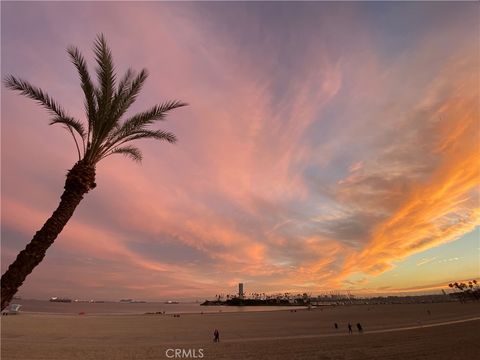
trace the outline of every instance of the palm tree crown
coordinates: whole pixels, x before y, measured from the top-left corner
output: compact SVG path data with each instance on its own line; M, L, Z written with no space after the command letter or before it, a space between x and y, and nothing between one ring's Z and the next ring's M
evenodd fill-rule
M50 124L62 124L67 129L74 139L79 159L86 164L93 166L101 160L113 154L122 154L128 156L136 161L142 161L141 151L136 147L129 144L134 140L148 138L167 141L175 144L176 138L173 133L160 130L152 130L147 127L158 120L163 120L168 111L187 105L183 102L175 100L156 105L145 111L124 119L123 117L129 108L135 101L148 76L147 70L143 69L137 74L130 69L117 81L112 55L104 36L100 34L96 39L94 45L95 58L97 65L96 71L98 87L92 82L84 57L76 47L72 46L66 49L79 74L85 98L85 107L88 123L86 129L82 122L68 115L62 107L41 89L34 86L28 82L10 75L5 78L4 83L10 89L19 91L24 95L38 102L51 113L52 117Z

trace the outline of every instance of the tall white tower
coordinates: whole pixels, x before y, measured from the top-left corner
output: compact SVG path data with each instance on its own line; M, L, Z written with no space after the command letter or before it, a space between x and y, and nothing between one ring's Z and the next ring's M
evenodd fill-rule
M239 289L238 294L240 299L243 299L244 297L243 283L239 283Z

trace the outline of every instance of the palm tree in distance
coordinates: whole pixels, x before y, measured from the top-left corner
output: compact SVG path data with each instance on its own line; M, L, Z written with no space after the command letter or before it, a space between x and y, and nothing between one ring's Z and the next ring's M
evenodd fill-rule
M144 69L137 74L130 69L118 81L113 62L111 52L103 35L98 35L94 43L94 52L97 65L96 72L97 84L93 83L88 71L85 59L76 47L66 49L79 74L85 98L85 106L87 122L86 126L80 121L68 115L63 108L41 89L33 86L28 82L10 75L3 80L7 88L18 91L23 95L34 100L48 110L52 116L50 124L62 124L73 138L79 159L67 173L63 193L57 208L39 231L37 231L32 240L20 253L1 278L1 311L6 307L26 278L43 259L47 251L73 214L85 194L96 187L95 180L96 166L99 161L113 154L121 154L140 162L142 158L141 151L130 143L135 140L149 138L175 143L177 139L173 133L148 128L157 121L165 119L167 112L188 104L178 101L170 101L154 106L147 110L124 119L124 115L136 99L147 77L147 71Z

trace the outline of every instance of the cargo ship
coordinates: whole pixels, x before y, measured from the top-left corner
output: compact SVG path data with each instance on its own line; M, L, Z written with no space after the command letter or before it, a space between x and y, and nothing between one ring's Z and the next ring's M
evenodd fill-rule
M68 298L52 297L51 297L49 301L51 302L55 302L70 303L72 302L72 300Z

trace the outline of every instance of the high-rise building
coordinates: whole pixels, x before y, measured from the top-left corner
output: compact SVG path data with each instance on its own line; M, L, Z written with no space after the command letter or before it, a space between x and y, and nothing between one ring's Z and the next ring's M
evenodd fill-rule
M240 299L243 299L244 298L243 283L239 283L239 289L238 294Z

